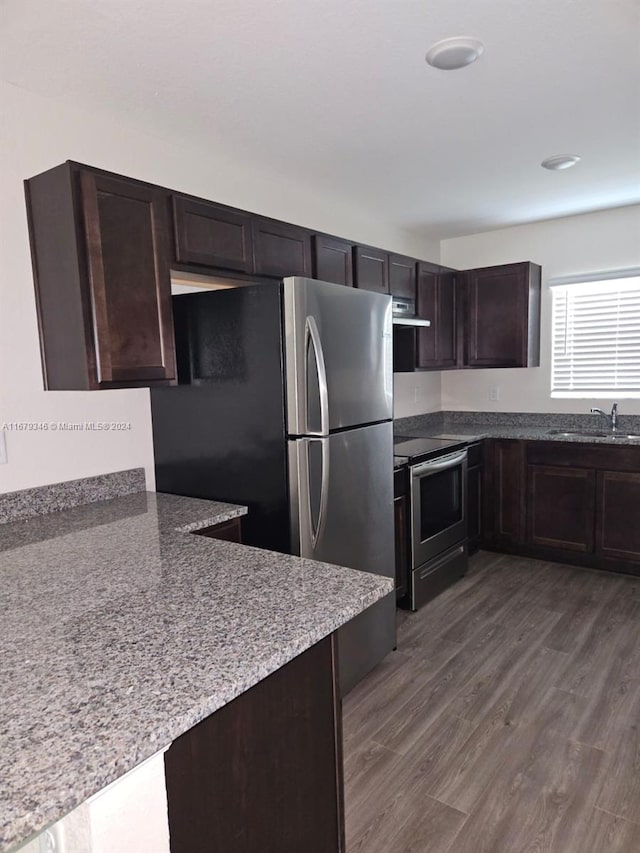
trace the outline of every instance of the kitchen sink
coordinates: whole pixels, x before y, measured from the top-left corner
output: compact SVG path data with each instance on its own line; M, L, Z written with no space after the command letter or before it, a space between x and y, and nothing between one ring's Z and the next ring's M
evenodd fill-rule
M571 436L601 438L626 439L640 439L640 434L632 434L620 432L613 433L609 431L587 430L574 430L552 429L547 432L548 435L571 437Z

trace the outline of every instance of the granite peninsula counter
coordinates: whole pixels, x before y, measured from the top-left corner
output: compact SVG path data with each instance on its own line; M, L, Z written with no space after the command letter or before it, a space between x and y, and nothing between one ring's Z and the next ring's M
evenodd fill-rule
M65 814L325 637L393 589L392 579L187 533L245 514L243 507L153 493L140 492L0 525L0 569L2 613L0 687L2 713L0 767L3 791L0 818L0 851L8 851Z

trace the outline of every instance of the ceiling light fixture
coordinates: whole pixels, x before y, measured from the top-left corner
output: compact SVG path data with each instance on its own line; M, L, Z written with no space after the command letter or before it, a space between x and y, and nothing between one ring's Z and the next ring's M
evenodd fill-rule
M541 166L546 169L555 171L567 169L577 164L581 158L577 155L555 155L545 159L541 162Z
M437 42L430 47L426 54L426 62L432 66L441 70L454 70L462 68L476 61L483 52L484 46L482 42L477 39L469 37L451 37Z

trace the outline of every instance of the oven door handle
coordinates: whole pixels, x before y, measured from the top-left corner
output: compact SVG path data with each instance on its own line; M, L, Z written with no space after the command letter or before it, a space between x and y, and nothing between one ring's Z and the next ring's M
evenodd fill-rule
M411 467L410 469L412 478L427 476L434 473L454 467L465 461L467 457L467 450L465 450L436 459L427 461Z

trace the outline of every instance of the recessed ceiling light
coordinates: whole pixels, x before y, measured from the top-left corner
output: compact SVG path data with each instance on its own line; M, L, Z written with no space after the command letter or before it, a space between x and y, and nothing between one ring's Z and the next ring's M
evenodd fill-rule
M443 70L454 70L462 68L476 61L483 52L484 46L482 42L477 39L469 37L451 37L437 42L430 47L426 54L426 62L436 68Z
M581 158L577 155L554 155L554 156L547 158L540 163L542 167L549 170L563 170L571 167L577 164Z

